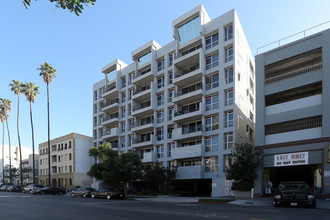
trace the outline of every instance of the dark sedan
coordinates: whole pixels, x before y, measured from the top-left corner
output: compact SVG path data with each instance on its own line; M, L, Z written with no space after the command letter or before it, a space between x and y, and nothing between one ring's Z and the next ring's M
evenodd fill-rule
M43 187L45 188L37 189L35 190L34 194L44 195L45 194L60 195L65 194L65 190L61 189L63 188L55 187Z
M275 192L273 203L274 206L282 206L280 205L289 206L294 206L292 207L301 206L305 206L313 208L317 207L316 206L316 202L314 193L312 191L306 183L302 181L293 181L289 182L281 182Z
M92 188L88 188L83 187L79 188L75 190L72 191L71 194L72 197L76 196L80 196L84 198L88 197L92 194L91 193L95 191L96 190Z
M111 199L115 198L119 199L123 199L125 196L124 192L121 191L116 189L102 189L95 191L91 193L91 197L94 198L102 198Z
M8 185L6 189L7 192L21 192L21 186L15 185Z

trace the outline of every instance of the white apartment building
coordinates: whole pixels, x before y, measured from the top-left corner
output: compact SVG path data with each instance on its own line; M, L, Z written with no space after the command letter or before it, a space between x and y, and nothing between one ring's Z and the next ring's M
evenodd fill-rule
M92 146L92 138L90 137L75 133L70 133L70 134L54 139L50 141L51 150L50 154L51 158L51 185L54 186L62 187L67 190L71 190L73 186L74 187L78 186L87 187L91 187L92 179L87 173L94 162L93 158L89 156L89 150ZM39 183L48 187L48 141L43 143L39 144Z
M0 152L0 174L1 172L0 179L1 184L3 180L3 170L5 173L5 177L7 176L8 178L4 178L6 183L9 183L9 167L10 162L9 161L9 145L4 145L4 165L5 169L3 169L3 161L2 150ZM11 146L11 162L12 168L19 168L20 159L19 148L18 146ZM30 148L22 146L22 159L27 158L28 158L32 151ZM15 178L13 178L14 183L16 184L18 183L20 179L19 176ZM1 144L1 149L2 149L2 145Z
M27 158L22 160L23 174L23 185L27 185L29 183L33 183L33 154L30 154ZM38 183L38 177L39 167L38 169L39 154L36 154L37 152L35 151L35 182ZM29 170L30 170L30 172L26 172Z
M255 102L254 87L254 61L237 15L234 9L212 20L209 17L203 5L199 5L173 21L172 24L174 40L162 47L153 40L135 50L131 53L133 62L127 65L118 58L101 69L106 78L94 84L93 89L93 142L95 146L99 145L105 142L110 142L113 148L122 152L137 152L141 157L143 166L151 166L156 160L166 167L177 166L177 171L174 186L175 192L201 194L215 196L230 195L231 182L226 180L224 172L227 156L231 151L234 143L246 141L253 143L254 131L254 106Z

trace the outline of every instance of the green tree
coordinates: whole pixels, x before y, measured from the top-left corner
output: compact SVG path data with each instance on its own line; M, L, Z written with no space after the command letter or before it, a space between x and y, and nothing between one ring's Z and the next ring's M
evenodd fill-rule
M51 2L55 2L56 9L57 8L67 9L71 12L75 12L76 15L79 16L80 12L81 14L84 7L82 6L87 5L95 6L94 5L96 1L97 0L48 0ZM26 8L31 5L31 0L23 0L23 3ZM35 0L37 1L39 0Z
M23 83L19 83L21 82L18 80L12 80L12 83L9 84L10 88L11 86L11 91L13 91L18 98L17 115L17 132L19 147L19 151L20 169L20 184L22 188L23 184L22 167L22 159L21 144L19 128L19 119L20 101L20 95L23 91Z
M23 92L25 95L30 104L30 117L32 136L32 140L33 158L33 174L32 181L33 179L33 184L36 184L35 179L35 158L34 139L34 130L33 126L32 109L32 104L39 93L39 87L34 83L30 82L26 82L23 86Z
M89 152L90 156L97 158L100 162L93 165L87 175L94 177L98 180L102 181L107 184L123 184L125 194L127 194L127 188L126 186L128 182L141 178L142 173L141 170L141 163L140 159L138 155L134 153L123 153L119 154L119 152L112 149L110 143L106 143L97 147L92 147Z
M9 117L8 112L12 110L12 104L10 100L4 98L0 98L0 109L2 110L3 116L5 120L7 127L8 136L9 148L9 171L11 174L11 150L10 133L8 123L8 119ZM11 175L10 176L10 183L12 182Z
M3 129L2 142L2 181L3 185L5 183L4 172L4 146L5 130L5 117L2 110L1 105L0 107L0 119L3 125Z
M47 87L47 106L48 124L48 186L51 186L51 176L50 159L51 161L50 154L50 126L49 107L49 84L52 82L53 78L56 78L56 69L46 62L42 65L41 63L40 68L37 69L40 71L40 76L44 77L43 78L43 81L46 83Z
M253 186L254 179L256 178L256 167L260 164L261 160L260 154L261 156L262 151L254 149L254 146L249 143L244 143L238 144L236 143L234 148L228 158L229 166L225 170L226 178L230 180L234 180L232 187L233 190L249 191Z
M148 187L156 186L157 188L158 193L165 192L163 193L168 193L168 189L167 191L166 188L171 180L175 178L176 174L176 168L172 169L168 168L163 168L157 160L151 167L146 169L142 178L144 182L148 183Z

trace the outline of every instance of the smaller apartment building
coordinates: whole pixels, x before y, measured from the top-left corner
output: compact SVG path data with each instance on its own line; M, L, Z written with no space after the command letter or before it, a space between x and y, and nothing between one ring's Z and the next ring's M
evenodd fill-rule
M94 161L89 155L89 150L92 145L92 138L90 137L74 133L72 133L67 135L51 140L50 144L51 172L51 186L61 187L67 190L71 190L72 188L77 186L90 187L93 179L89 176L87 174ZM43 143L39 144L39 183L45 186L49 186L48 177L48 141Z
M269 181L276 187L282 181L300 180L305 181L312 187L319 187L326 193L330 193L330 97L330 29L269 51L256 56L256 96L257 100L256 119L256 146L263 149L263 163L258 172L258 178L255 183L255 193L262 195L265 191L265 183Z
M30 183L33 183L33 154L30 154L27 159L23 159L22 161L23 173L23 185L26 185ZM38 169L39 162L38 164L39 158L39 154L35 154L35 182L38 183L38 176L39 168Z

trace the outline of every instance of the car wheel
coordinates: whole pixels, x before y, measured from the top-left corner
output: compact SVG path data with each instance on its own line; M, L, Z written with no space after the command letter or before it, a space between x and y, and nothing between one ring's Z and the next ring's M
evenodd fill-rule
M42 191L38 194L43 195L44 195L44 192Z
M83 196L81 197L86 198L87 195L85 193L81 195Z
M280 207L278 206L280 205L275 202L273 202L273 206L276 207Z
M109 194L105 197L109 200L111 199L111 195Z
M308 207L310 208L315 208L316 207L316 203L313 203L313 204Z
M75 196L74 193L71 193L71 196L74 197Z

